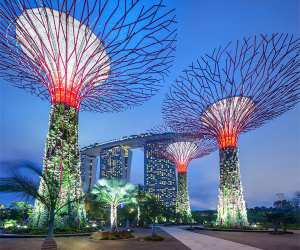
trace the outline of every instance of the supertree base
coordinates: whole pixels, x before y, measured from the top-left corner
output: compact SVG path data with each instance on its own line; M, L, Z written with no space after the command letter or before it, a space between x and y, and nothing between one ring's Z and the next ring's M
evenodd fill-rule
M62 104L54 104L51 109L48 134L46 142L43 173L46 175L51 175L56 179L59 186L59 197L56 209L60 208L55 217L55 223L56 227L63 227L67 226L71 227L83 225L85 222L85 213L84 202L78 198L83 197L83 193L81 185L80 164L80 159L78 145L78 112L75 108ZM48 212L43 204L36 200L34 210L31 222L32 226L41 228L47 225L48 219ZM45 184L41 180L39 191L41 193L45 192Z
M177 179L178 183L177 187L178 185L176 200L176 209L177 219L179 223L191 223L192 221L192 217L190 205L189 200L188 190L187 181L187 174L186 172L182 173L178 172L178 177Z
M229 147L224 149L220 149L220 180L219 195L218 212L216 224L221 226L230 227L243 227L248 226L247 212L243 195L243 190L240 178L240 172L238 156L238 149L235 147Z

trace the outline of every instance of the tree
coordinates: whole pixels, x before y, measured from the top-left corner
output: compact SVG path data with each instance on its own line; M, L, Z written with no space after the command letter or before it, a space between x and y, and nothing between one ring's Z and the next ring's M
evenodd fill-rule
M255 208L250 208L247 210L249 222L252 224L252 223L256 224L257 223L261 223L265 224L267 221L267 220L266 216L267 212L271 210L271 208L269 209L265 207L253 207Z
M142 227L143 225L144 227L145 220L144 222L144 218L143 203L145 202L146 198L146 193L143 189L141 185L137 185L136 190L137 209L137 225Z
M266 214L266 219L267 217L268 222L272 223L274 231L274 233L277 233L278 231L279 226L280 228L280 223L282 222L284 215L284 213L280 212L271 212Z
M176 219L176 207L174 206L169 207L165 206L163 206L163 216L165 217L166 223L174 222Z
M296 222L296 217L292 214L294 213L289 212L288 213L284 213L284 215L282 219L282 223L281 221L283 230L285 233L287 230L287 228L288 224L292 224Z
M287 226L288 224L292 224L296 222L296 216L291 212L286 211L282 210L275 210L274 212L268 213L266 215L267 220L272 223L274 230L275 233L277 233L280 226L282 226L283 232L286 232L287 230Z
M294 195L292 199L292 204L294 208L300 208L300 191L296 191L294 194Z
M117 231L117 209L119 205L124 204L135 202L135 195L136 191L134 185L121 180L113 179L100 179L93 189L91 193L95 195L97 200L106 204L110 205L110 217L111 231Z
M32 212L32 205L22 201L18 201L16 202L12 202L9 207L10 209L10 215L11 219L14 219L18 221L19 223L23 223L27 221Z
M127 230L133 223L136 220L137 216L137 211L138 211L136 202L132 203L128 203L121 208L123 209L120 209L119 217L121 218L121 221L125 222L124 225L126 226Z
M205 211L196 211L192 212L193 218L195 222L202 224L207 224L211 225L215 224L215 223L217 216L217 211L215 210L207 210Z
M47 236L42 245L42 249L57 249L56 243L53 237L55 225L55 218L56 214L58 214L60 210L74 203L78 202L85 197L80 197L73 200L68 200L64 203L61 203L61 191L60 180L57 179L52 171L42 171L37 167L36 167L31 164L26 164L25 166L17 167L13 168L12 173L10 177L0 178L0 192L5 192L18 193L22 194L25 198L30 199L34 199L38 200L42 204L43 204L47 211L48 231ZM39 180L43 183L44 187L43 192L39 192ZM21 172L26 173L26 175L19 173Z
M101 226L103 226L103 222L106 222L108 219L108 209L107 205L95 200L91 194L89 194L86 196L85 203L85 208L87 213L87 217L91 220L99 221L101 224Z
M10 218L10 209L5 207L6 206L1 204L0 207L0 227L3 227L4 221L5 220L9 218Z
M145 213L145 216L149 218L151 220L152 226L152 237L155 237L156 235L156 228L155 226L157 219L162 213L161 207L162 205L160 200L157 196L147 193L146 198L143 204Z
M280 209L291 209L293 207L292 202L291 202L287 200L278 200L274 202L273 205L275 208Z

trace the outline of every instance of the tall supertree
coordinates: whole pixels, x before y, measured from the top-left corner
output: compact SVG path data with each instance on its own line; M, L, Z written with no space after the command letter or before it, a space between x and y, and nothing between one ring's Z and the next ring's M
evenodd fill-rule
M66 220L69 225L74 222L79 223L84 221L85 214L83 202L67 202L82 196L80 170L80 162L78 146L78 114L80 110L104 112L119 111L127 107L139 104L148 99L159 89L159 84L167 74L173 60L173 53L175 49L176 32L174 10L167 10L165 5L160 1L153 3L137 0L41 0L37 1L17 0L3 0L0 4L0 76L13 85L27 90L36 95L51 102L51 108L48 134L46 142L44 161L44 169L60 180L61 200L68 204L57 217L58 224ZM46 215L41 203L35 202L34 222L39 226L44 224ZM43 184L41 183L39 192L43 192Z
M166 124L154 127L148 131L155 134L160 134L167 133L174 134L171 140L162 142L160 147L160 151L157 153L159 157L167 159L175 164L176 168L177 176L177 189L175 210L180 222L187 223L191 222L192 218L188 192L187 173L189 163L194 159L203 157L207 155L217 149L216 144L214 140L205 137L198 133L193 134L188 132L183 133L179 133Z
M175 163L177 174L177 184L176 207L176 214L178 214L181 221L185 223L191 222L192 218L190 204L189 199L187 177L188 165L193 159L200 158L210 153L215 150L214 141L203 139L196 142L188 141L184 141L174 142L165 146L165 147L161 152L164 157Z
M241 133L254 129L262 125L267 121L276 117L291 109L299 102L300 94L300 39L287 34L275 34L269 35L261 34L232 43L214 50L211 54L206 54L188 68L176 81L163 104L163 114L168 124L178 130L199 132L217 139L219 145L220 165L220 181L217 224L225 226L248 226L247 214L240 177L240 170L238 156L238 138Z

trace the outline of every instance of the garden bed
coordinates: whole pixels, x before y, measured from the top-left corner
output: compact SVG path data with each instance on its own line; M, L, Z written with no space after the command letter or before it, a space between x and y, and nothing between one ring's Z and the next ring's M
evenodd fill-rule
M94 232L90 237L91 239L98 240L114 240L127 239L134 238L134 235L129 231L120 231L114 232L106 231L102 231L100 232Z
M44 238L48 235L44 234L11 234L1 233L0 236L0 238ZM89 233L60 233L54 234L54 237L66 237L83 236L89 236L93 233L91 232L87 232Z

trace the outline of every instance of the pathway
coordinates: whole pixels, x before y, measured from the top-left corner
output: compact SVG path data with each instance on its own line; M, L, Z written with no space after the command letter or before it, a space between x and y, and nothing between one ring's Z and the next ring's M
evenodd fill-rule
M261 250L261 249L237 243L230 241L217 238L209 236L191 232L175 226L173 227L163 227L163 226L160 228L181 242L188 247L193 250Z

